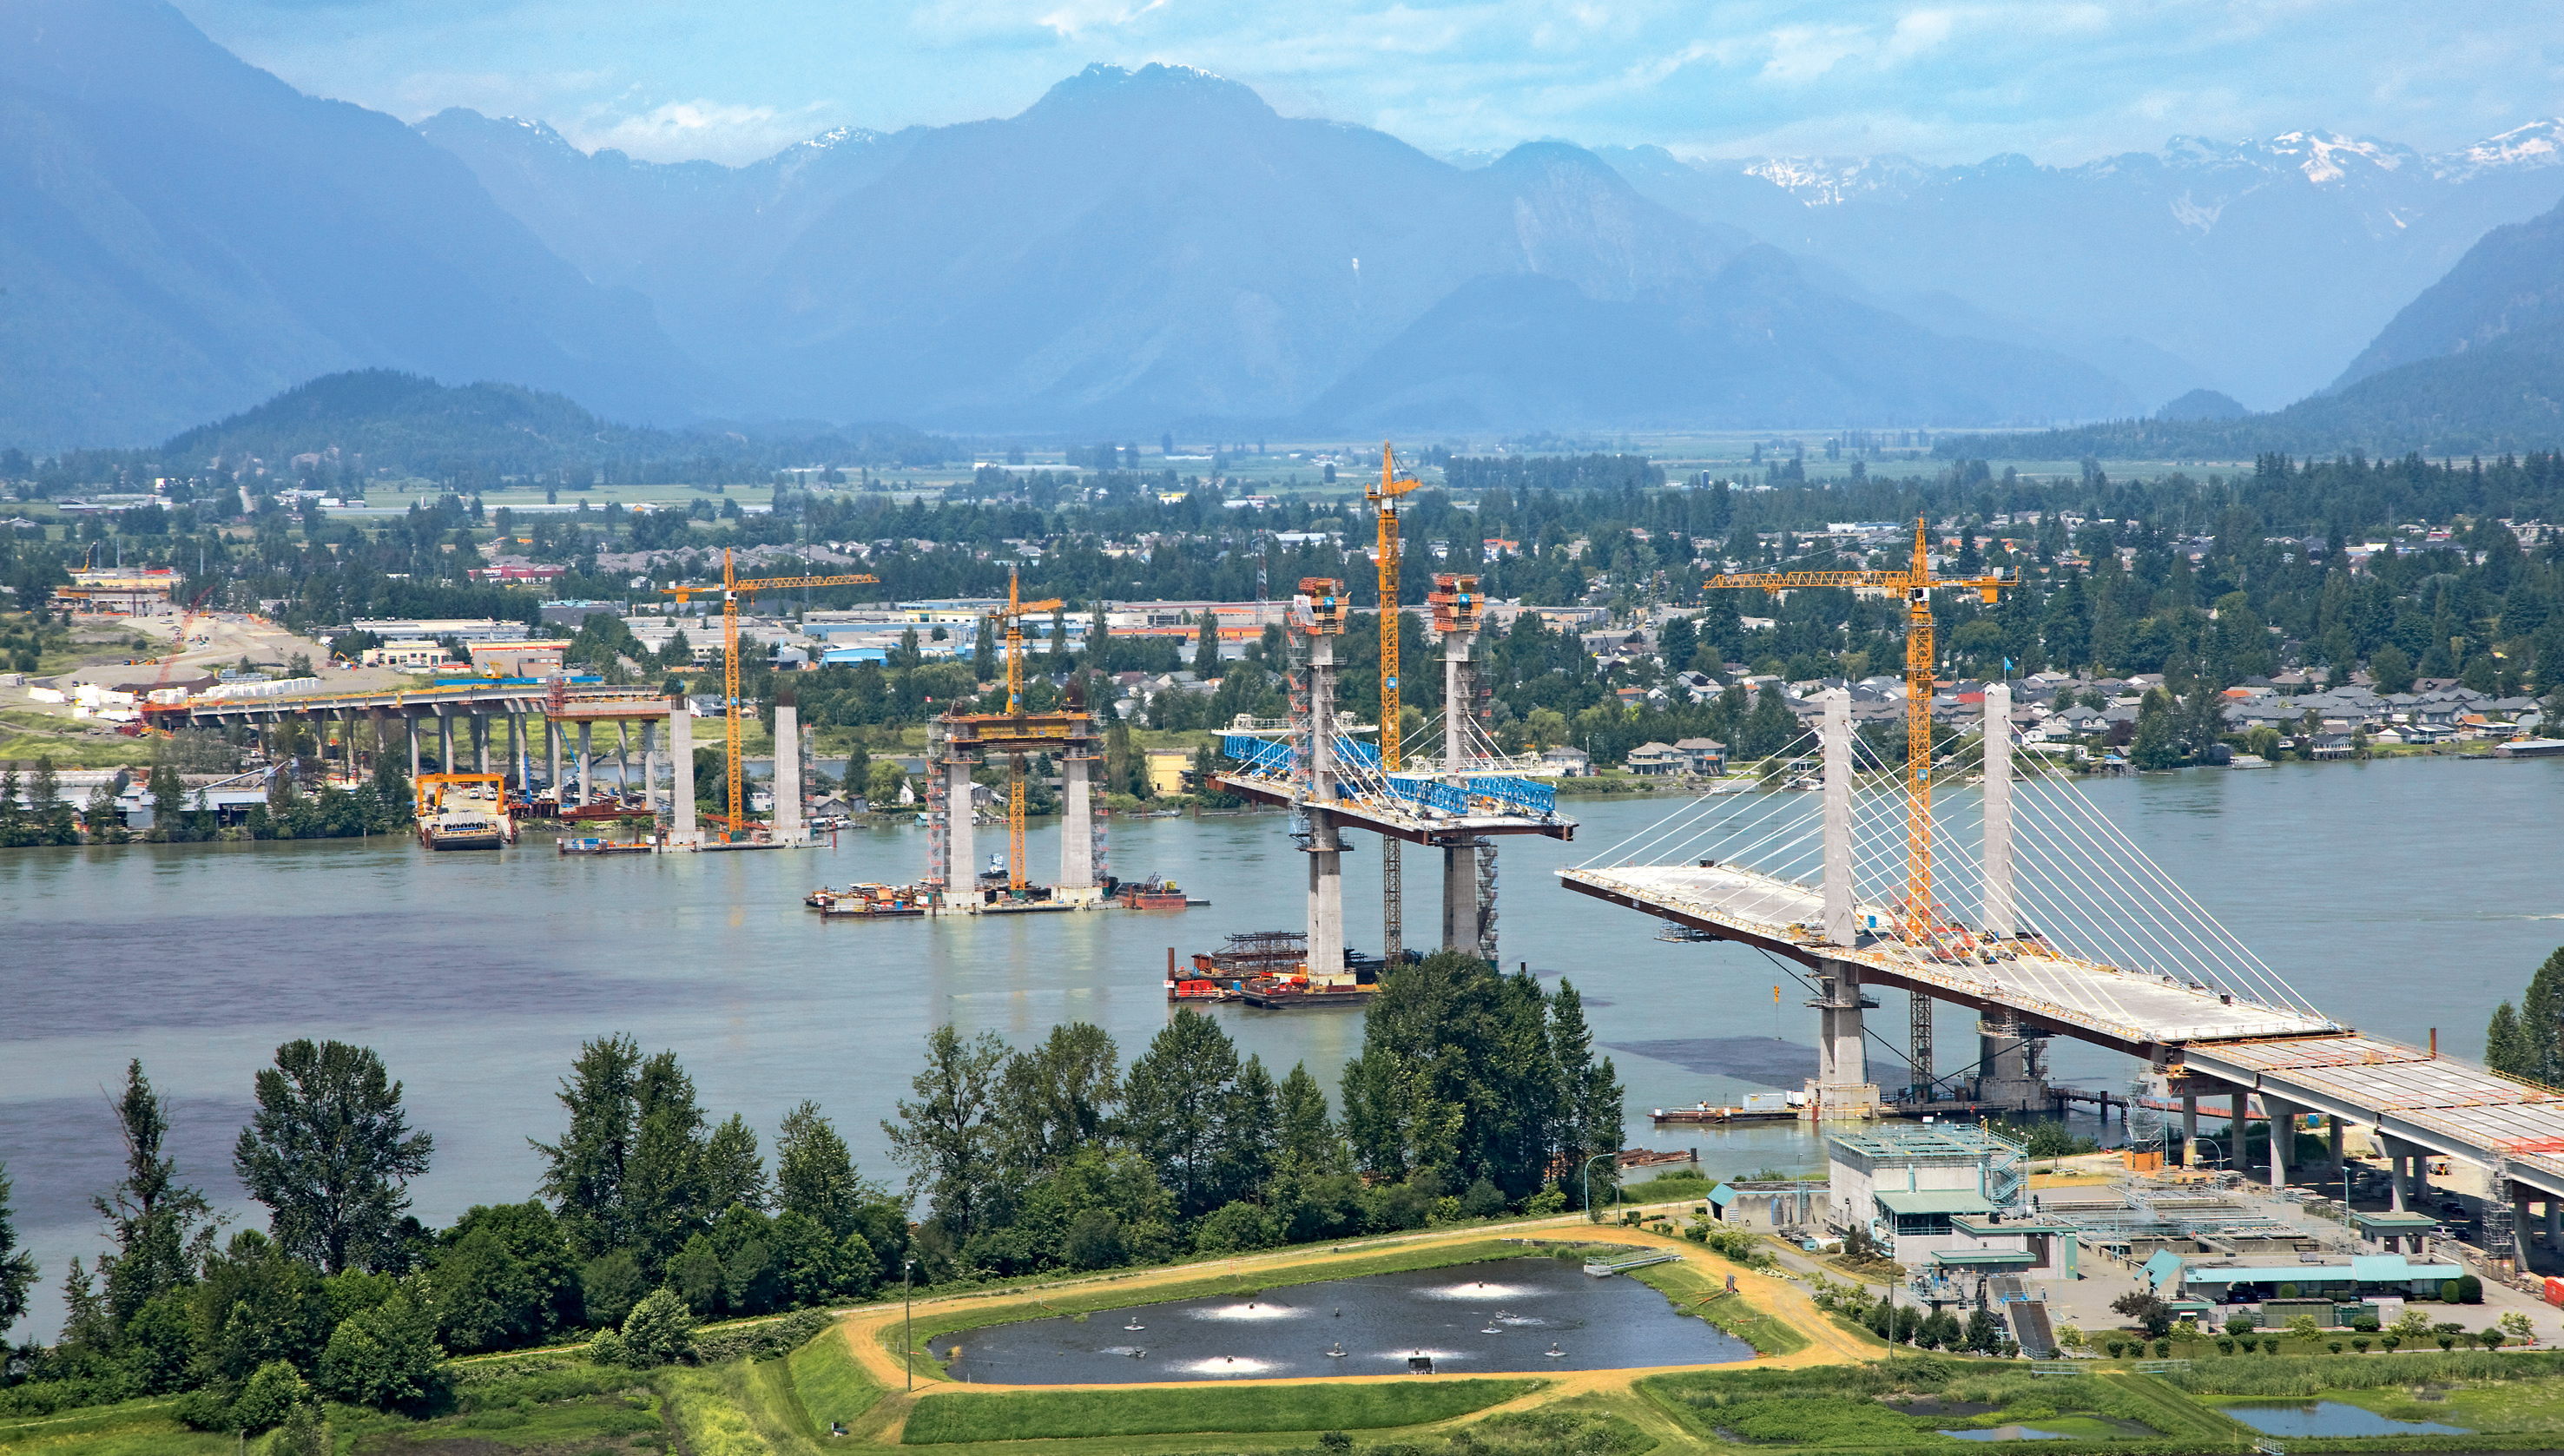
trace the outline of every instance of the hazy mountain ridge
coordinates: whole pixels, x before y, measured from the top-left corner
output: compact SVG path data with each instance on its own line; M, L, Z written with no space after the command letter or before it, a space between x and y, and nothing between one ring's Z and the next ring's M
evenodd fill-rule
M2399 365L2494 345L2511 336L2564 320L2564 204L2531 220L2494 229L2477 242L2451 271L2402 310L2335 382L2336 389Z
M698 371L658 332L644 299L590 286L488 198L468 170L389 116L308 97L222 51L161 0L0 0L0 362L23 386L0 392L0 437L43 446L147 439L253 403L314 375L370 362L468 378L494 375L567 391L627 419L668 418L707 394Z
M1644 194L1695 217L1717 217L1802 256L1838 268L1892 302L1943 295L2020 328L2018 333L2143 381L2158 398L2208 385L2268 409L2319 389L2407 303L2447 271L2488 229L2542 212L2564 194L2564 120L2540 120L2453 152L2429 155L2392 143L2307 129L2243 143L2176 135L2165 148L2051 168L2012 154L1965 166L1930 166L1901 156L1688 161L1656 147L1601 149Z

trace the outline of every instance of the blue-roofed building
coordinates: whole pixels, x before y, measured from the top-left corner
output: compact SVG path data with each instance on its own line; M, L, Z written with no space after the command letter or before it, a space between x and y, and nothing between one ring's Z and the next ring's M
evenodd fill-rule
M2020 1146L1980 1126L1954 1123L1893 1123L1828 1135L1828 1222L1838 1229L1864 1228L1904 1262L1922 1261L1938 1250L1990 1247L1986 1241L1961 1231L1953 1220L1999 1214L2020 1204L2026 1185ZM2027 1245L2007 1238L2000 1242L2016 1249Z
M2143 1271L2152 1289L2168 1298L2180 1295L2221 1304L2251 1303L2278 1297L2282 1286L2292 1287L2299 1298L2329 1297L2347 1302L2366 1297L2437 1297L2443 1284L2459 1278L2465 1272L2459 1265L2412 1259L2404 1254L2374 1254L2286 1261L2186 1257L2168 1250L2150 1257Z

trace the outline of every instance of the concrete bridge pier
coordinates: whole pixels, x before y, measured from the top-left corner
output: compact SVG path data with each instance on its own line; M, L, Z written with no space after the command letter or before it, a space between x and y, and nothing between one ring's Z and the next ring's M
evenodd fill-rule
M421 770L420 738L416 715L404 712L402 716L405 736L407 740L410 776L414 783Z
M577 805L584 806L592 801L592 789L591 772L592 725L582 720L577 727L576 763L575 762Z
M1062 889L1090 889L1096 882L1093 847L1093 819L1089 783L1091 759L1072 747L1058 761L1062 776L1063 816L1061 830L1059 884ZM861 793L861 786L852 786L849 793Z
M1848 948L1859 943L1851 831L1852 747L1847 691L1830 690L1823 694L1820 735L1823 770L1822 805L1822 911L1820 927L1827 942ZM1824 960L1818 965L1819 1067L1812 1092L1819 1118L1861 1118L1879 1105L1878 1089L1866 1070L1864 1015L1866 1006L1856 961Z
M778 693L773 726L774 760L770 783L773 802L770 833L772 842L780 844L800 843L806 838L801 822L800 757L796 700L790 688Z
M2292 1155L2296 1119L2305 1110L2275 1099L2265 1090L2261 1099L2268 1120L2269 1145L2268 1175L2270 1188L2274 1191L2287 1186L2289 1159Z
M437 710L438 741L438 772L453 772L453 719L442 704Z
M670 847L692 849L700 843L695 814L694 770L690 704L680 695L670 700L671 811Z
M476 760L475 772L487 774L490 770L490 716L483 712L477 712L470 718Z
M2414 1162L2426 1155L2423 1149L2402 1140L2381 1135L2380 1141L2388 1158L2390 1178L2390 1206L2393 1211L2417 1211L2428 1191L2427 1162ZM2414 1168L2408 1176L2408 1165Z
M1442 845L1441 945L1445 950L1460 949L1484 956L1478 923L1477 894L1478 848L1472 841L1459 841ZM1456 630L1445 633L1442 643L1445 671L1443 769L1445 775L1459 775L1469 755L1469 674L1474 632Z
M948 897L963 903L976 903L978 865L976 861L972 817L972 755L957 745L947 765L929 764L929 771L943 771L949 775L947 795L948 847L950 882L945 889Z
M639 729L643 766L644 806L654 810L658 802L657 726L654 722L644 721Z
M2182 1163L2183 1167L2196 1167L2199 1162L2198 1114L2199 1091L2185 1079L2182 1094L2183 1144Z
M555 804L566 805L568 801L566 785L562 775L562 738L559 724L547 716L543 725L548 760L548 781L555 795Z
M1344 965L1344 945L1340 834L1333 813L1313 807L1307 810L1309 824L1307 924L1307 965L1313 974L1340 974ZM1310 643L1311 803L1333 803L1336 795L1333 761L1333 636L1313 633Z

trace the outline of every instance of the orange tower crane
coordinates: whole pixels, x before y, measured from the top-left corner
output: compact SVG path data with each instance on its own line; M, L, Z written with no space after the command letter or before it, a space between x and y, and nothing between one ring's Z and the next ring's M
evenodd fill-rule
M1022 616L1064 608L1060 598L1029 602L1019 601L1016 572L1010 567L1008 604L999 610L1005 625L1007 715L1014 716L1022 714ZM1025 845L1026 796L1024 756L1019 749L1009 756L1008 841L1010 889L1019 893L1028 886Z
M2019 586L2019 577L1997 574L1966 578L1935 578L1930 571L1926 521L1918 517L1910 565L1906 570L1807 571L1719 575L1705 584L1712 588L1757 588L1772 594L1799 588L1881 588L1902 591L1908 604L1907 665L1907 882L1902 914L1906 941L1929 952L1939 938L1942 922L1934 907L1931 705L1935 682L1935 630L1929 594L1938 587L1977 591L1988 605L1998 601L2000 588ZM1917 1086L1929 1087L1932 1079L1930 1000L1918 994L1912 998L1909 1061Z
M732 551L725 547L723 558L723 581L719 587L682 585L662 589L683 604L694 596L719 591L723 600L728 814L725 837L735 838L745 834L748 823L743 792L743 724L740 672L739 620L742 603L756 591L815 586L873 584L879 577L869 574L740 579L735 573Z
M1422 488L1418 479L1397 476L1391 445L1384 442L1380 483L1366 488L1366 501L1378 510L1377 561L1379 588L1381 644L1380 747L1385 777L1401 767L1401 726L1398 593L1400 540L1395 498ZM1384 964L1396 964L1402 954L1402 845L1394 837L1384 835L1382 845L1384 909Z

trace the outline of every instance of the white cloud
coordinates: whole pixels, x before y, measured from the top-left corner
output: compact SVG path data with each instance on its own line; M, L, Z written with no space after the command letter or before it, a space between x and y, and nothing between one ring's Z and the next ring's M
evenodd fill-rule
M566 138L587 151L611 147L641 159L659 161L706 158L738 163L767 155L824 128L827 103L808 104L787 111L771 105L734 104L700 100L659 104L637 112L597 107L561 129Z

